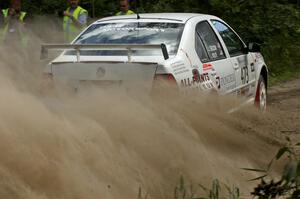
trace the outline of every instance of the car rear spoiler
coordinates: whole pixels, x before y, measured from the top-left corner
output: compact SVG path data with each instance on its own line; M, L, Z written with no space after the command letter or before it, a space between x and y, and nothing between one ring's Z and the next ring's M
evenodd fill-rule
M76 50L77 62L80 62L80 50L127 50L128 63L129 62L131 62L132 51L135 50L142 50L157 49L161 49L165 60L169 58L168 52L165 44L150 44L146 45L134 44L124 45L126 44L42 44L41 49L41 59L46 59L48 56L48 50Z

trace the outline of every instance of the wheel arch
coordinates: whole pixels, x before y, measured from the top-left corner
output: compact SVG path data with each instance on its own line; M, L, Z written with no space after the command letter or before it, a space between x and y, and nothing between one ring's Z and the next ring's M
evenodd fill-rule
M266 66L264 65L263 65L260 72L260 75L262 75L264 79L266 87L267 90L268 86L268 71Z

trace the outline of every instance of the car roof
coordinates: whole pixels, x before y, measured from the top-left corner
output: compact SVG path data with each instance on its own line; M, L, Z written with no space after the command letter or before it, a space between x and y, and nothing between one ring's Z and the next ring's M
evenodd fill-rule
M192 13L139 13L139 19L145 19L166 20L175 21L185 23L191 18L199 16L206 17L210 16L211 15ZM137 14L133 14L129 15L116 16L106 17L96 21L99 22L109 21L116 20L137 19Z

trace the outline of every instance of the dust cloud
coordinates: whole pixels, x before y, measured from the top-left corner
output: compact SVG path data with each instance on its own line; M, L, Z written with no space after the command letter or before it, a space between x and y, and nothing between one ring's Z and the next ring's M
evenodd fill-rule
M155 99L134 97L122 92L109 91L92 88L86 91L71 94L61 89L50 93L41 86L43 66L47 63L39 61L40 43L45 42L56 42L54 35L62 35L58 28L53 28L57 23L50 20L46 23L37 20L30 24L32 30L30 37L31 42L27 50L20 49L13 45L1 49L0 64L0 88L1 92L0 107L0 198L27 198L34 199L65 198L137 198L139 187L150 198L173 198L174 188L178 183L181 175L191 184L210 186L212 180L216 178L226 184L239 186L245 195L249 195L253 184L246 181L259 175L247 172L239 168L264 168L275 152L279 144L275 137L263 132L248 130L258 123L267 121L256 110L249 108L234 114L228 114L222 108L222 101L230 102L230 99L218 99L219 105L214 102L204 103L199 96Z

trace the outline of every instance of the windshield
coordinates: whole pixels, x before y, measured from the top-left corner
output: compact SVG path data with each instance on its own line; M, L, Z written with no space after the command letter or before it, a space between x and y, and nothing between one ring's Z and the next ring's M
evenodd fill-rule
M93 25L86 30L75 42L75 44L162 44L162 43L166 45L169 55L175 55L177 51L180 41L184 25L179 23L170 23L148 22L130 22L126 23L113 23L97 24ZM118 50L111 51L107 50L82 50L81 53L83 55L124 55L127 53L126 51ZM150 55L162 55L161 50L139 50L133 52L133 55L141 55L145 56Z

